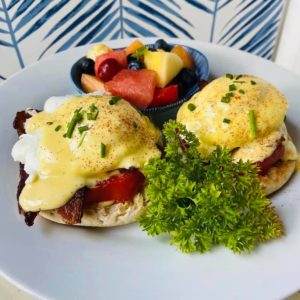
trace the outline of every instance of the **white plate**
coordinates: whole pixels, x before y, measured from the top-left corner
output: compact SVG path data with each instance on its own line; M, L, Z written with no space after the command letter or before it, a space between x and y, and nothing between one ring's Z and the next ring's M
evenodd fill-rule
M18 178L18 168L10 156L11 147L17 138L11 124L16 111L29 107L41 108L43 101L49 96L73 93L73 87L69 77L71 64L84 54L89 46L85 46L46 59L22 71L0 86L0 128L1 132L0 169L1 190L0 195L0 266L1 274L22 288L37 296L56 299L209 299L278 299L288 295L300 288L300 177L297 173L286 186L272 198L286 227L286 237L260 246L250 255L235 255L224 248L216 248L211 253L188 255L180 253L163 238L151 238L139 230L136 224L117 228L100 230L77 228L53 224L38 218L32 228L27 227L17 212L15 195ZM288 126L291 134L300 150L300 126L299 122L300 110L300 79L287 71L268 61L236 50L194 41L182 41L171 39L173 43L179 42L203 51L209 59L212 76L219 76L228 73L254 74L262 77L276 85L286 96L289 101ZM108 42L113 48L127 45L129 40ZM151 43L153 38L144 41Z

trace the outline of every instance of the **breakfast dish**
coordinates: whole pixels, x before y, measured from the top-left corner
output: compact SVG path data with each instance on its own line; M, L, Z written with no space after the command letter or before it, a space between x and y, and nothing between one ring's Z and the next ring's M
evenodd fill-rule
M38 298L108 298L136 299L136 287L142 291L146 299L171 298L193 298L220 299L226 295L231 298L244 299L267 299L284 298L299 289L300 265L296 255L300 252L299 232L300 234L299 172L295 173L284 189L272 195L272 202L285 227L285 236L257 247L250 255L234 255L224 247L216 247L205 255L185 255L168 245L164 236L152 240L134 224L126 226L97 230L56 225L41 218L36 218L36 226L29 230L17 215L15 196L17 181L17 164L12 161L10 153L13 145L16 141L16 135L10 126L16 112L28 107L42 109L44 100L54 95L63 95L75 93L69 78L70 66L80 57L86 54L90 45L73 49L42 61L26 69L0 85L0 96L6 108L0 111L2 128L0 135L2 143L0 154L2 187L0 191L0 230L1 240L0 263L0 273L23 289L33 294ZM299 78L274 64L249 54L211 44L173 39L170 44L183 44L199 50L206 54L211 64L211 73L215 78L222 76L227 72L234 74L254 74L271 82L285 95L289 102L289 108L286 122L289 133L298 149L300 137L299 118L300 111L299 100ZM125 40L106 43L111 49L125 48L130 42ZM153 39L145 39L144 44L153 43ZM62 290L61 281L64 286Z
M178 112L177 120L183 124L200 139L199 151L206 157L218 145L225 147L232 151L232 156L235 161L250 161L259 167L260 180L265 189L266 194L272 193L285 184L294 172L297 159L297 150L288 133L284 122L288 104L286 99L274 86L262 79L253 76L228 74L211 82L201 91L193 96L191 100L183 104Z
M20 136L12 151L13 160L20 162L20 181L18 191L19 210L24 214L27 225L32 225L37 214L56 222L73 225L105 227L126 224L134 221L144 207L145 203L143 192L145 181L144 175L140 171L150 158L161 156L157 145L160 140L160 133L149 120L127 102L117 96L82 96L52 97L45 102L43 111L28 110L17 114L14 125Z

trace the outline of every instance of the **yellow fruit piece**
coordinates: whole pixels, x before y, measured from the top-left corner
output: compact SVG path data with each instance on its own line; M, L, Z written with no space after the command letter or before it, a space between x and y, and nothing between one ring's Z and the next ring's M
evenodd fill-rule
M182 60L179 56L175 54L170 52L158 51L157 52L147 51L144 56L144 63L147 69L155 71L157 75L157 87L163 88L179 73L183 66Z
M183 62L183 67L189 68L191 69L195 69L195 67L194 62L192 57L187 50L183 47L179 45L176 45L176 46L172 48L171 53L177 54L182 60Z
M105 53L112 51L112 49L101 43L99 44L98 44L89 49L86 55L86 57L91 59L95 61L97 56L98 56Z
M138 49L144 46L144 45L141 41L137 39L138 40L134 40L126 49L125 47L125 51L127 56L133 53Z
M105 91L104 83L101 80L96 77L92 75L87 75L89 74L82 73L81 78L81 85L83 90L87 93L92 93L98 91L106 92Z

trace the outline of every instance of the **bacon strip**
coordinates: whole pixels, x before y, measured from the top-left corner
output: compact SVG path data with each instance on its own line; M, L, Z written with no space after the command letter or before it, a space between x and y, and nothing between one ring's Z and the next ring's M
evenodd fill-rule
M19 111L21 112L17 112L15 118L13 122L13 128L17 130L18 137L19 136L25 133L25 128L24 126L27 119L31 118L31 115L25 111Z
M81 220L83 213L83 205L85 197L86 189L87 188L82 188L76 191L76 192L68 202L63 206L57 209L56 210L59 215L61 215L65 223L72 225L76 224L81 222Z
M21 207L19 204L19 198L22 191L25 185L26 179L27 181L28 175L24 169L24 165L20 163L19 166L19 183L17 189L17 194L18 208L19 214L24 215L25 221L25 222L28 226L32 226L36 217L38 214L38 212L25 212ZM25 111L20 111L22 112L17 112L17 113L13 122L13 126L17 131L18 136L25 133L25 127L24 127L26 120L30 118L31 116L30 114Z

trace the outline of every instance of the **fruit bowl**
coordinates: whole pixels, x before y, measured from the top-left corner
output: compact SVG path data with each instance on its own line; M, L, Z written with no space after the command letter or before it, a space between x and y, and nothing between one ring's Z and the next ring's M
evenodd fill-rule
M205 84L208 79L209 73L209 66L208 61L205 55L199 51L193 48L186 46L182 45L192 58L195 66L195 73L197 78L196 82L182 93L177 101L173 103L162 106L139 109L142 113L150 117L157 127L161 127L166 120L171 119L176 117L176 114L181 104L190 99L192 95L199 91ZM70 73L72 81L76 90L81 94L86 93L83 88L81 82L81 78L83 71L82 61L84 57L83 57L76 61L73 65ZM156 46L153 44L148 44L146 45L149 49L153 49ZM169 44L170 48L176 45ZM125 48L113 49L116 50L120 50Z

